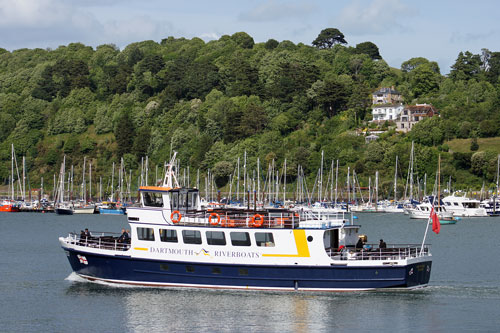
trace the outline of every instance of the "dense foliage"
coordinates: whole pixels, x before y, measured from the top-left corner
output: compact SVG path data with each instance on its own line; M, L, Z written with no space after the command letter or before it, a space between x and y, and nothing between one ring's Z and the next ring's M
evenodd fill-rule
M93 165L94 176L109 177L113 161L118 164L122 156L128 169L137 177L142 157L149 156L150 165L163 165L173 150L178 151L182 167L190 167L192 180L199 168L204 175L210 168L217 177L218 186L223 186L246 150L249 170L256 167L257 156L264 174L273 159L278 168L287 160L288 182L294 182L300 164L313 183L324 150L325 165L339 159L342 175L347 174L347 165L356 171L362 184L379 169L388 194L397 155L400 162L399 176L406 177L411 141L416 145L415 167L420 177L435 175L438 154L442 154L444 178L451 178L457 187L480 187L483 181L492 183L496 174L496 152L479 150L473 153L448 152L447 141L456 138L480 138L500 136L500 53L484 50L480 56L461 51L448 76L442 76L436 62L421 58L412 58L402 64L400 69L390 68L381 57L376 44L365 42L350 48L339 29L322 30L311 46L272 39L264 43L255 43L252 37L242 31L207 43L197 37L192 39L167 37L160 42L146 41L130 44L121 51L113 45L102 45L95 48L75 43L52 50L34 49L0 50L0 179L6 184L10 175L11 147L13 142L18 158L25 155L31 183L39 184L42 176L49 188L64 155L80 171L84 155ZM395 133L390 124L384 124L388 131L377 141L366 145L363 137L356 134L355 129L366 128L371 117L371 92L382 86L393 86L404 94L405 103L433 103L442 116L422 121L407 135Z

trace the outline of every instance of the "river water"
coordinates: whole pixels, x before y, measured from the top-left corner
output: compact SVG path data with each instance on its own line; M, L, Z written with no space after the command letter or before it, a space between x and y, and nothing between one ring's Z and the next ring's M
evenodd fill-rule
M58 242L58 236L65 236L71 231L78 232L86 227L94 231L120 231L122 227L128 228L125 216L89 215L59 216L52 214L22 213L0 213L0 331L5 332L199 332L240 331L263 332L278 331L283 332L375 330L380 331L469 331L498 332L500 325L500 218L463 219L455 225L443 225L438 236L430 230L426 242L432 244L433 262L431 279L428 287L410 291L321 293L233 291L123 287L84 282L72 273L65 255ZM361 231L368 235L368 241L376 244L381 237L388 243L421 243L425 229L425 220L412 220L401 214L359 214L356 223L362 225Z

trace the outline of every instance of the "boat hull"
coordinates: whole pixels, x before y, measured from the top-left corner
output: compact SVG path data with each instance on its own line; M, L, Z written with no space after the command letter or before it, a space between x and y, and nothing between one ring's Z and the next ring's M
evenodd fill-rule
M343 265L321 266L288 266L266 265L244 265L188 262L132 258L126 255L105 255L79 251L63 246L73 271L83 278L92 281L103 281L112 283L147 286L172 287L185 287L241 289L298 290L321 291L343 291L366 290L393 288L413 288L426 285L429 281L432 263L429 259L404 266L380 265L357 267Z
M73 215L73 210L69 208L55 208L55 213L59 215Z
M18 212L20 211L19 207L12 205L0 205L0 212Z
M125 214L125 210L121 209L116 209L100 208L99 210L99 214L106 215L123 215Z

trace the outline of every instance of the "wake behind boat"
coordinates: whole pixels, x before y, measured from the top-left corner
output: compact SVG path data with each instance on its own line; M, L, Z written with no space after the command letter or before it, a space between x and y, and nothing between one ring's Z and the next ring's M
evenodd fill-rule
M172 160L162 186L140 187L141 207L131 207L127 209L129 225L132 231L130 243L119 238L117 234L107 233L83 237L72 233L59 239L74 272L88 281L102 281L121 284L152 286L240 289L299 290L309 291L371 290L381 288L412 288L426 285L430 277L432 258L428 245L389 245L385 248L368 247L364 248L357 246L360 226L355 224L346 214L325 215L321 213L300 212L283 209L201 209L198 189L179 187L175 178Z

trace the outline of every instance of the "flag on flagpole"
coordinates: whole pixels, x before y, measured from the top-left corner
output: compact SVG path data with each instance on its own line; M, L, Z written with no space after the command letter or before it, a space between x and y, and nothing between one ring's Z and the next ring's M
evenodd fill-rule
M437 214L434 210L434 207L432 207L430 215L430 217L432 221L432 230L437 234L439 234L440 230L440 222Z

